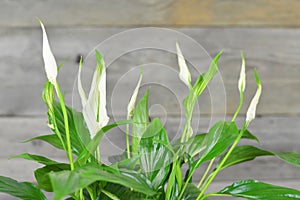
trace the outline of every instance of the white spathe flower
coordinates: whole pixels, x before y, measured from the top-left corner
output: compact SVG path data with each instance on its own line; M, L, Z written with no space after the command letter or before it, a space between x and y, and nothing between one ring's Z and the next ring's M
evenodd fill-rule
M42 29L43 35L43 57L45 68L46 74L49 81L54 85L56 84L57 73L57 64L55 59L52 53L49 43L48 38L46 33L45 28L41 20L38 20L40 23Z
M253 98L247 111L246 118L246 122L249 123L255 118L256 111L257 105L259 101L261 95L262 89L261 85L260 80L256 71L255 69L254 73L256 81L258 87L256 92Z
M135 104L137 97L140 86L142 79L142 74L140 74L140 77L137 85L132 95L128 105L127 108L127 117L128 119L132 117L134 109Z
M81 98L83 109L83 115L88 128L90 132L92 139L98 131L103 127L108 124L109 118L107 114L106 105L106 71L104 62L103 58L97 50L96 52L97 65L93 77L89 95L87 98L83 89L80 76L81 76L82 62L80 62L78 76L78 90Z
M245 91L246 83L246 79L245 64L245 59L243 53L241 53L242 63L241 68L240 75L238 83L238 88L240 92L244 92Z
M190 88L191 88L191 76L188 68L182 53L180 49L179 45L176 41L176 46L178 62L179 68L180 68L179 77L181 80L182 81Z

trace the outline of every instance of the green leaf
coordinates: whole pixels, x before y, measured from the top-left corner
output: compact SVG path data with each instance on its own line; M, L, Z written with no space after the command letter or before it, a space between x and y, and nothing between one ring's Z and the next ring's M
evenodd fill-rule
M145 194L136 192L131 190L131 189L118 184L110 183L109 183L103 188L107 191L119 197L119 199L124 200L132 199L137 200L144 200L145 198ZM99 197L97 198L100 200L112 200L108 196L102 193L101 193Z
M45 165L50 165L59 164L58 162L51 160L45 157L39 155L35 155L27 153L22 153L24 154L17 155L10 158L22 158L28 160L34 161Z
M132 122L132 152L133 154L137 154L138 152L139 143L142 136L148 125L149 120L148 103L149 90L148 89L142 98L138 103L134 111Z
M197 199L197 198L201 191L197 188L194 184L188 183L186 188L181 199L182 200L193 200Z
M169 144L168 136L159 119L155 118L145 131L140 141L139 148L140 162L140 166L146 176L152 183L155 189L157 189L162 186L168 174L170 169L171 157L171 153L167 147ZM156 141L160 141L159 143Z
M17 182L17 181L7 177L1 176L0 177L0 192L12 195L13 196L17 197L24 200L46 200L46 198L39 188L37 188L34 184L27 182Z
M40 188L48 192L53 192L53 191L49 175L50 172L57 172L65 170L69 170L70 168L71 167L67 164L56 164L54 165L48 165L44 167L38 169L34 171L34 174L39 187Z
M57 135L55 134L52 134L48 135L44 135L35 137L28 140L25 140L24 143L29 142L35 141L36 140L40 140L46 142L55 147L59 149L64 149Z
M275 155L282 160L290 164L300 167L300 154L294 152L290 152L280 153L273 152L274 154Z
M248 139L256 141L259 143L260 142L259 139L248 130L245 130L243 133L242 139L243 138L244 139Z
M199 159L195 162L194 167L195 168L199 168L200 164L217 156L218 156L226 150L233 142L237 137L239 133L239 131L235 123L233 122L229 122L219 121L221 122L217 122L214 126L210 128L209 132L207 134L205 143L206 147L204 152Z
M84 151L82 151L80 155L77 158L77 159L76 163L80 165L85 164L87 160L91 157L96 150L101 140L105 133L109 131L111 129L117 127L117 126L131 123L131 121L129 120L122 120L108 125L103 127L102 129L98 131L94 137L89 143L86 147Z
M205 138L207 134L198 134L190 138L189 139L186 143L185 145L184 143L185 152L189 154L188 155L192 157L192 158L199 154L200 152L204 151L205 147L205 142L204 144Z
M86 146L91 140L90 136L89 131L86 126L82 113L75 110L67 106L66 106L68 118L70 132L72 149L75 154L78 155L85 150ZM55 101L53 105L55 118L58 129L61 134L65 142L66 138L64 120L63 115L60 103ZM49 119L50 122L53 119Z
M239 146L234 149L226 161L223 165L221 169L222 170L226 168L237 164L255 159L256 157L263 156L268 156L273 155L273 153L265 150L260 149L256 147L250 145L246 145L244 146ZM221 163L224 156L221 159L220 157L219 163L218 161L216 168Z
M187 116L191 115L194 105L197 99L202 93L208 84L212 79L218 71L218 61L222 53L222 51L219 53L218 53L212 61L209 68L207 72L200 75L191 89L189 93L185 99L184 100L184 106L186 110L186 114Z
M156 194L151 184L147 178L141 174L135 171L120 171L118 174L115 169L106 166L93 164L89 164L82 167L77 168L73 171L69 171L55 172L50 173L50 178L52 183L54 194L54 199L57 200L69 194L71 194L81 189L86 187L96 181L104 181L119 184L129 188L131 188L135 191L140 192L147 195L152 196Z
M186 143L183 144L186 153L193 158L194 157L200 153L205 149L205 138L207 134L208 133L201 133L203 134L198 134L190 138L189 139ZM245 139L250 139L259 142L259 141L255 135L251 134L247 129L243 134L242 138ZM180 145L181 147L180 140L180 139L176 141L171 145L175 148L173 149L179 149Z
M270 200L283 200L296 199L300 199L300 191L294 189L283 187L273 185L261 182L254 180L244 180L233 183L232 185L225 188L218 192L220 194L227 194L231 195L235 197L241 197L249 199Z
M281 153L264 150L250 145L246 145L242 146L239 146L234 149L224 164L222 168L223 169L237 164L255 159L256 157L263 156L275 156L285 162L299 167L300 165L300 154L293 152L289 152ZM219 161L217 165L222 161L223 157L219 160Z

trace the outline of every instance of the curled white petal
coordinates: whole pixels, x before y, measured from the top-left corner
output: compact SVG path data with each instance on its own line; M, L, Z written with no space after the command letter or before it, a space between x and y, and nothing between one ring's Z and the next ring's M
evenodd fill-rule
M81 78L82 64L82 60L81 58L79 65L78 75L77 79L78 83L77 82L78 89L82 104L83 108L86 105L87 99L85 92L82 86Z
M138 93L139 89L142 79L142 75L141 74L137 85L135 89L127 107L127 118L133 117L132 116L134 108Z
M257 105L259 101L261 95L262 89L260 82L260 81L256 72L255 70L255 76L258 87L256 92L253 98L247 111L246 118L246 120L249 124L255 117Z
M56 84L57 72L57 66L56 61L52 53L49 43L48 38L46 33L45 28L42 22L40 21L39 20L42 29L43 35L43 57L45 68L46 74L49 81L54 85Z
M245 64L245 60L243 54L241 54L242 59L242 63L241 68L240 75L238 83L238 88L240 92L244 92L245 91L246 83L246 79Z
M101 63L97 62L97 66L93 76L90 92L87 100L84 106L84 101L83 103L83 115L88 128L92 137L103 127L108 124L109 120L109 118L107 114L106 105L106 72L104 62L102 56L101 59ZM96 53L96 56L100 56L100 54Z
M176 47L177 53L178 63L180 70L179 77L181 80L182 81L189 87L191 87L191 76L188 68L182 53L180 49L179 45L176 41Z

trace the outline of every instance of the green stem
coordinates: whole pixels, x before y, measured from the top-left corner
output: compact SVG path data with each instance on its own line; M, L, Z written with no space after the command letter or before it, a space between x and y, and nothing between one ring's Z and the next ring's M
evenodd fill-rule
M97 150L97 154L96 152L97 156L98 163L101 163L101 157L100 148L98 145Z
M68 158L70 163L70 167L72 171L74 170L74 166L72 154L71 143L69 127L68 117L64 100L62 95L61 92L58 82L57 81L55 86L58 97L59 98L62 110L64 119L65 131L66 132L67 148Z
M248 122L245 122L243 127L240 132L237 138L234 142L233 144L222 160L220 164L217 168L212 174L211 178L208 181L199 195L197 199L197 200L201 198L199 197L202 197L204 193L222 168L224 164L236 146L240 140L242 136L248 125Z
M92 189L88 187L86 188L90 196L91 200L95 200L94 194Z
M129 133L129 124L126 124L126 142L127 154L128 160L130 157L130 148ZM129 117L127 117L127 120L129 120Z
M240 92L240 99L239 106L238 106L232 119L232 123L236 118L237 116L240 111L241 108L243 104L244 96L243 92Z
M199 189L202 190L203 190L203 188L207 183L209 179L210 181L210 179L212 175L212 172L206 179L203 183Z
M200 181L198 185L196 186L199 188L200 188L208 173L211 168L212 165L215 159L214 157L210 162L207 168Z

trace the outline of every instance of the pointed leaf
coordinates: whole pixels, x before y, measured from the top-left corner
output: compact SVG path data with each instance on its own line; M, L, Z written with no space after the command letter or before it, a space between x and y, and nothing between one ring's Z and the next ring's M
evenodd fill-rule
M129 120L122 120L124 121L119 121L105 126L100 130L97 133L91 141L87 144L85 149L78 155L77 160L76 162L80 164L85 164L87 160L91 157L96 150L101 140L105 133L109 131L111 129L117 127L117 126L131 123L131 121Z
M273 157L273 153L265 150L260 149L256 147L250 145L246 145L244 146L239 146L234 149L223 165L221 169L221 170L226 168L237 164L255 159L256 157L263 156L268 156L272 155ZM223 156L219 161L216 167L222 162Z
M265 183L254 180L243 180L233 183L232 185L225 188L218 192L220 194L227 194L231 195L235 197L240 197L249 199L270 200L283 200L296 199L300 199L300 191L298 190L293 189L284 187L277 186Z
M224 152L233 142L237 137L239 133L239 131L235 123L233 122L229 122L219 121L221 122L217 122L214 126L210 128L209 132L207 133L205 145L206 145L206 148L204 152L199 159L195 162L194 167L197 168L201 165L200 164L217 156L218 156Z
M59 164L58 162L51 160L43 156L30 154L28 153L24 153L19 155L17 155L10 158L22 158L28 160L34 161L42 164L47 165Z
M39 188L37 188L34 184L27 182L17 182L17 181L7 177L1 176L0 177L0 192L12 195L13 196L17 197L24 200L46 200L46 198Z
M286 162L293 165L300 167L300 154L293 152L279 153L273 152L277 157Z
M73 171L64 171L50 174L50 178L53 186L54 194L54 199L57 200L67 195L75 192L81 189L86 187L92 183L96 181L104 181L119 184L129 188L131 188L135 191L151 196L156 194L148 180L144 176L137 172L133 171L122 171L119 173L114 172L115 170L111 168L99 165L90 164L85 166L78 168Z
M32 138L28 140L23 141L24 143L31 142L36 140L40 140L46 142L55 147L62 150L64 149L57 135L53 134L48 134L50 135L43 135Z
M50 179L49 174L51 172L57 172L65 170L70 170L70 165L68 164L54 164L52 165L48 165L41 168L35 170L34 173L36 180L38 184L38 187L48 192L53 192L53 190Z

